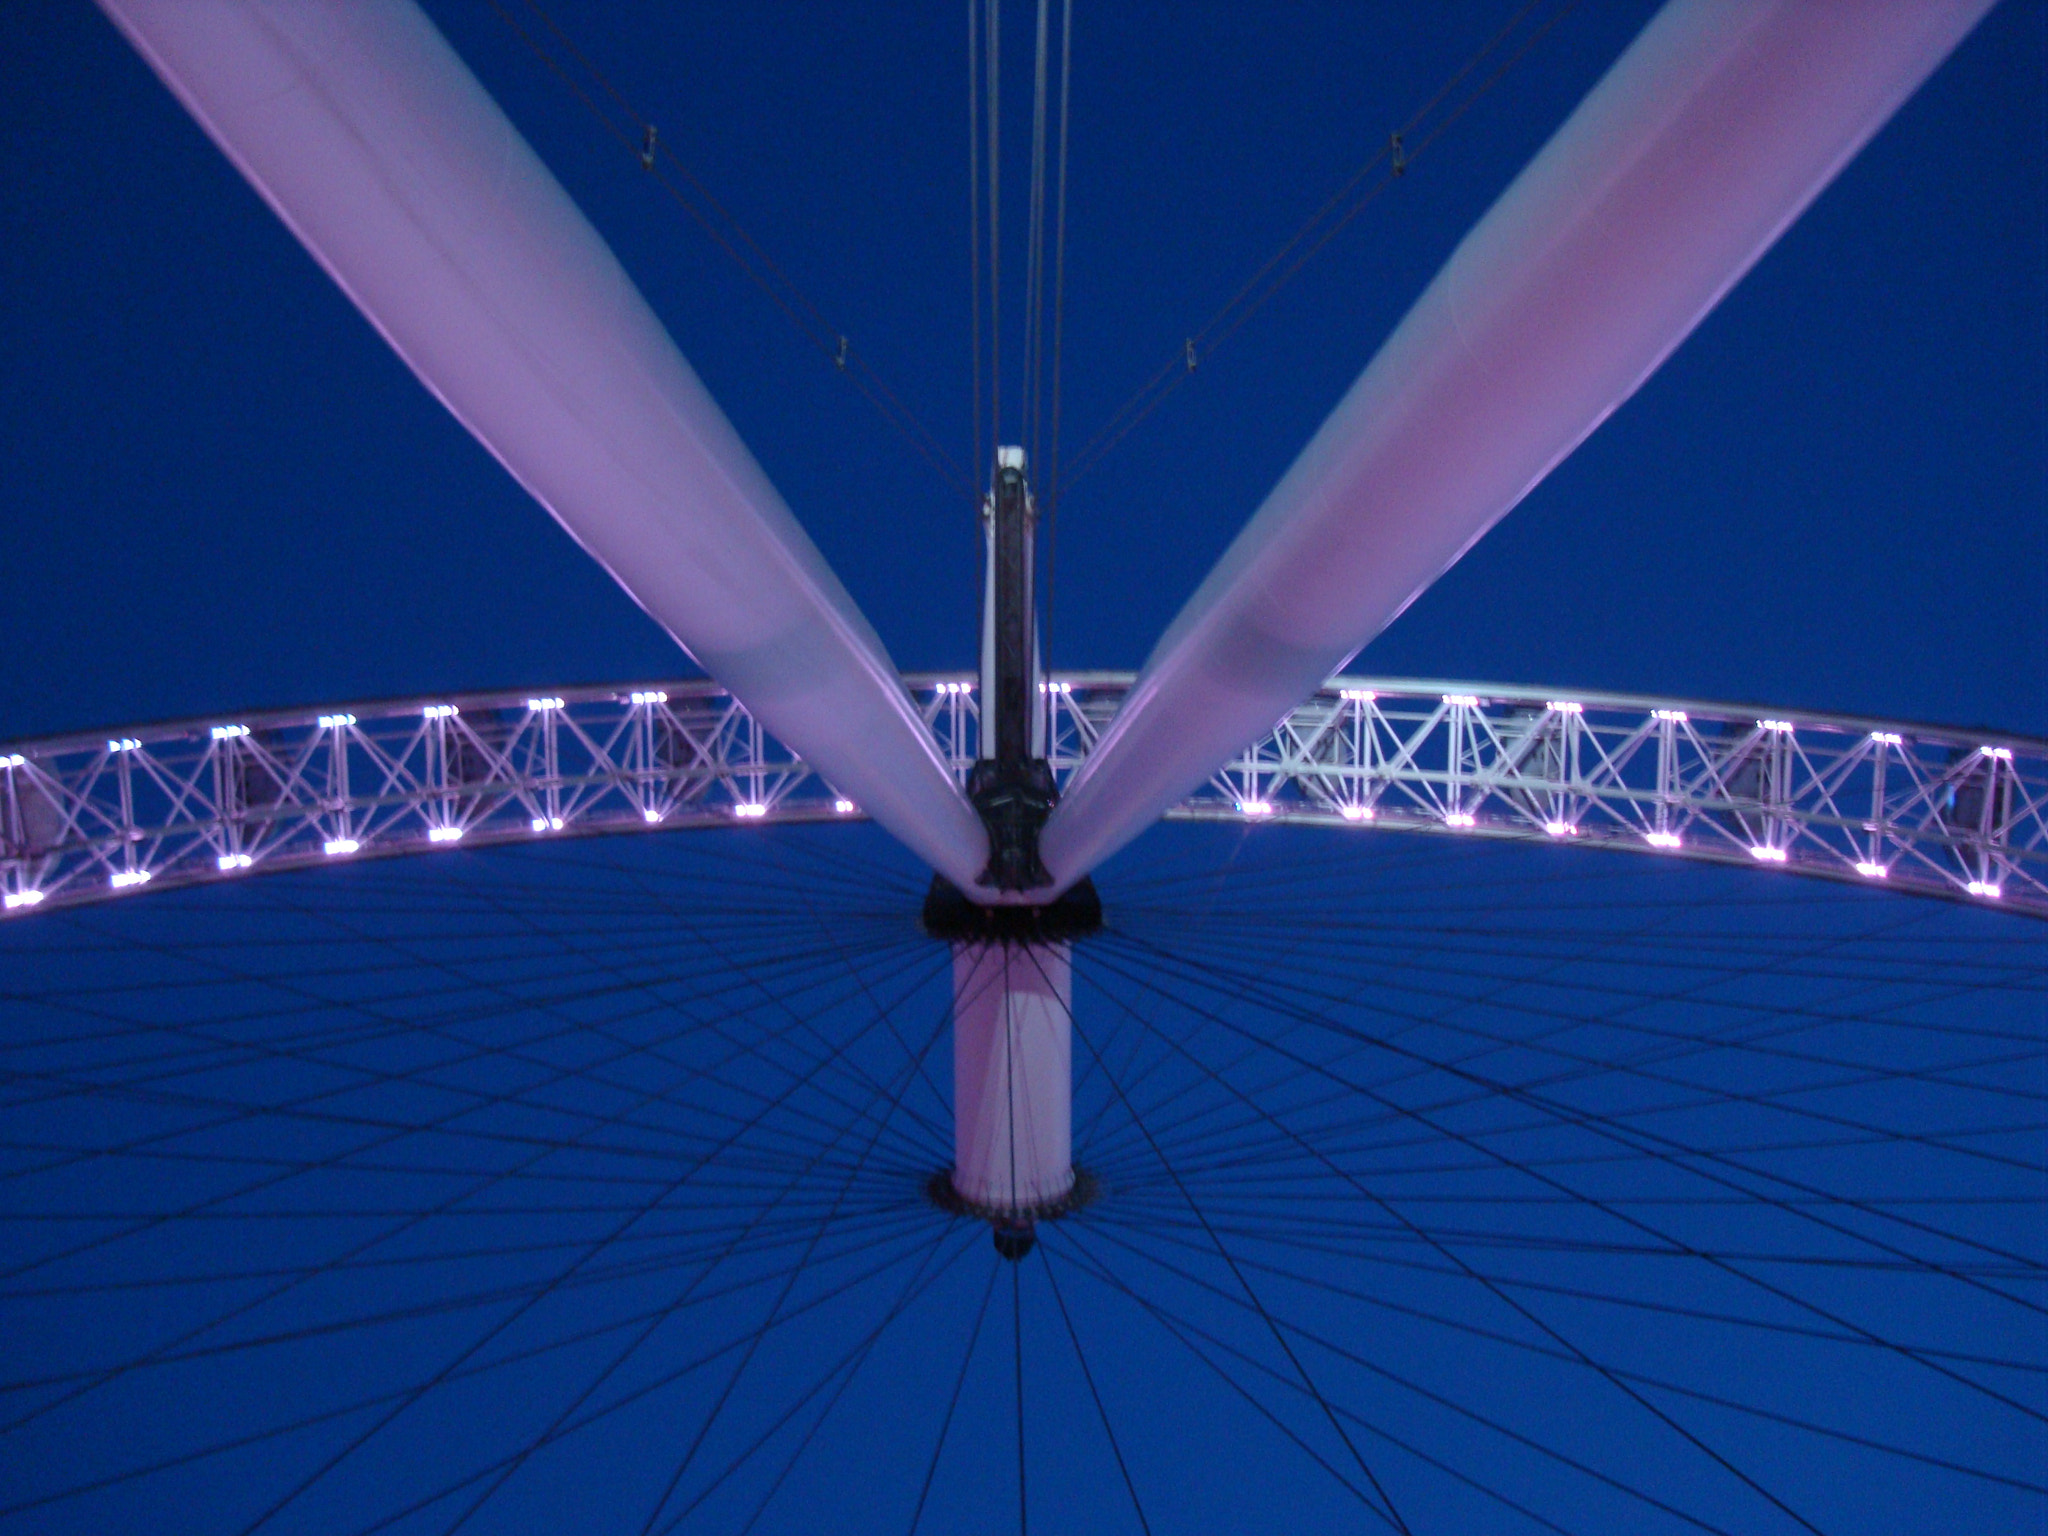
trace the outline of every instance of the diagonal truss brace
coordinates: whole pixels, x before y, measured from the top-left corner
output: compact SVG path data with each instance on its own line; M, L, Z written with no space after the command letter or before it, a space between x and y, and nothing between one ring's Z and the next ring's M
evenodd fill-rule
M1280 822L1568 843L1785 870L1975 901L2048 918L2048 743L2028 738L1733 705L1483 684L1336 678L1168 815L1180 819ZM20 743L0 750L0 889L6 914L334 860L593 833L860 819L863 811L778 742L722 687L701 681L405 701L162 725ZM1047 761L1062 784L1084 763L1131 686L1130 673L1075 673L1040 685ZM979 755L979 689L966 674L904 678L956 781L964 784Z

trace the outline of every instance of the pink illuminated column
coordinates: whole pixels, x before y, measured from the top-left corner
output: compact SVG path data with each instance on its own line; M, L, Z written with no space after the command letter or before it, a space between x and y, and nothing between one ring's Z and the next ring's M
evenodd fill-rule
M953 950L955 996L954 1019L955 1190L964 1201L989 1213L1030 1214L1065 1200L1075 1180L1071 1157L1071 950L1069 944L957 943Z

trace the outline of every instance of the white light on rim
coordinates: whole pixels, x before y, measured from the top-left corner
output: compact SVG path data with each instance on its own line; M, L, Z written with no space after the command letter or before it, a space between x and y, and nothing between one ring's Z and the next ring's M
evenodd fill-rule
M1682 839L1679 834L1669 832L1657 831L1645 834L1645 840L1651 846L1664 849L1679 849L1682 845Z
M855 802L844 798L835 799L833 807L835 812L842 815L853 814L857 809Z
M1545 823L1545 830L1548 835L1554 837L1575 836L1578 829L1575 825L1564 821L1553 820Z
M423 711L423 717L429 719L443 719L453 717L459 714L459 708L451 704L437 704L426 706Z
M1875 731L1869 734L1872 741L1893 746L1903 745L1903 739L1900 734L1891 732Z
M1881 879L1888 878L1888 868L1882 864L1866 861L1859 861L1854 866L1855 870L1864 878Z
M550 696L544 697L529 698L525 701L527 709L534 712L542 712L558 710L565 708L565 701L559 697Z
M563 829L565 824L561 817L534 817L531 822L531 830L537 833L547 831L558 831Z
M227 740L246 737L250 734L250 728L240 724L211 727L211 737L216 740Z
M12 769L24 766L27 758L20 754L0 755L0 768Z
M1467 694L1446 694L1442 696L1444 704L1472 708L1477 708L1480 700L1475 696Z
M2003 896L2002 885L1993 882L1979 881L1969 881L1965 888L1969 894L1997 900Z
M1686 711L1673 709L1657 709L1653 712L1653 718L1659 721L1675 723L1685 723L1688 718Z
M1474 814L1466 812L1451 812L1446 815L1445 822L1447 826L1459 828L1469 828L1476 825L1476 818Z
M1250 817L1262 817L1270 815L1273 810L1271 803L1263 800L1244 799L1236 802L1236 807L1240 814Z
M656 809L642 809L643 820L648 823L656 823L662 819L662 812Z
M140 740L133 738L124 737L117 739L110 739L107 743L108 752L123 753L138 750L141 746Z
M1779 733L1787 733L1795 730L1792 722L1774 719L1763 719L1757 721L1757 725L1764 730Z
M324 729L338 729L355 725L357 721L353 714L344 713L319 716L317 724Z
M1348 702L1372 702L1376 700L1377 694L1375 690L1363 689L1343 689L1340 694L1341 699Z
M115 872L110 878L110 885L116 889L132 888L149 882L153 876L153 872L146 870Z
M2011 749L2004 747L1983 746L1978 749L1982 755L2000 761L2011 761L2013 755Z
M245 853L231 853L220 855L217 860L218 868L224 872L248 868L253 865L253 857Z
M1375 811L1372 807L1357 805L1346 805L1339 807L1340 814L1348 821L1372 821L1375 817Z
M1583 714L1583 705L1577 702L1569 701L1546 701L1546 708L1559 713L1570 714Z
M17 893L7 893L4 897L4 907L9 910L35 906L44 899L44 893L39 890L25 890Z
M668 695L663 691L636 691L629 694L629 699L632 704L641 706L665 704L668 700Z
M1748 850L1752 857L1762 862L1785 863L1789 859L1786 850L1768 845L1753 845Z
M749 802L736 804L733 808L733 814L737 817L744 819L758 819L766 816L769 808L766 804Z
M323 845L323 852L329 856L341 856L350 855L358 851L361 845L358 839L344 837L327 840Z
M443 844L459 841L464 836L464 829L457 826L437 826L429 829L428 836L431 842Z

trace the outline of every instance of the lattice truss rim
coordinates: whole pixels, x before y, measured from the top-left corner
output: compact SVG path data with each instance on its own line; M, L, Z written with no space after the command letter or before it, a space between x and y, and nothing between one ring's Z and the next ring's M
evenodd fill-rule
M2048 742L2010 735L1695 701L1488 684L1338 677L1170 814L1173 818L1343 826L1600 846L1775 868L1969 900L2048 917ZM457 695L200 720L28 741L0 749L0 889L7 916L157 888L356 858L593 833L859 818L861 812L772 737L718 684L698 681ZM1051 761L1062 783L1082 764L1129 689L1132 673L1085 671L1045 684ZM903 679L960 778L977 755L978 703L970 675L929 673Z

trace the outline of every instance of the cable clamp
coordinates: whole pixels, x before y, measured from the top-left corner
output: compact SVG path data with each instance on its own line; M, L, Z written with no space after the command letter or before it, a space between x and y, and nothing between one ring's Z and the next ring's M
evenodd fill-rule
M657 142L657 131L655 125L648 123L645 128L643 142L639 157L643 170L652 171L655 165Z

